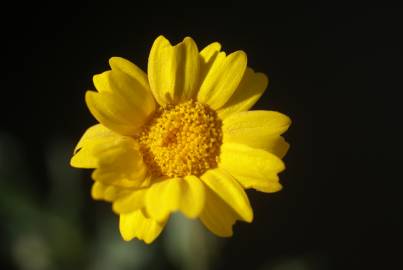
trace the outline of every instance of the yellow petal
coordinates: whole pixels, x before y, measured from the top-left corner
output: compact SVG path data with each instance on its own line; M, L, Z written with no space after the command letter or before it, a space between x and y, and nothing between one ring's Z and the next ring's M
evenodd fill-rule
M229 100L225 103L223 107L218 110L218 114L221 119L224 119L231 114L236 112L245 111L249 110L259 99L262 95L267 87L268 83L268 79L266 75L262 73L255 73L251 68L247 68L241 81L239 85Z
M110 84L113 92L118 95L123 99L127 101L128 106L133 107L133 111L135 109L137 114L140 114L135 118L147 117L154 112L156 105L154 98L150 90L147 82L145 78L140 75L136 75L134 71L135 67L133 63L133 70L130 70L128 62L126 66L122 66L122 61L119 62L120 65L117 65L113 59L110 61L112 70L110 77ZM138 72L142 72L140 69Z
M241 219L223 200L212 191L208 188L206 188L206 200L204 208L200 216L200 219L205 226L212 232L218 236L223 237L229 237L233 235L232 227L237 220Z
M205 188L204 186L198 177L192 175L188 176L185 176L183 180L187 184L182 183L182 189L183 189L182 193L181 204L179 210L183 212L187 217L191 218L195 218L199 216L204 206L205 202Z
M223 134L223 143L235 143L244 144L256 148L260 148L273 153L281 157L283 157L287 151L289 146L280 135L287 130L291 123L290 118L283 114L272 111L249 111L245 112L240 112L234 113L224 119L222 128Z
M99 93L91 91L87 91L85 97L86 102L89 109L93 116L101 123L105 126L114 131L123 135L131 135L135 133L138 129L138 124L136 125L135 117L133 117L132 109L129 109L123 100L115 95L111 93L107 92L103 92Z
M82 137L78 143L74 151L74 156L72 157L70 162L71 166L81 168L93 168L97 167L97 158L93 152L94 148L98 145L107 145L113 143L120 138L120 135L113 132L102 125L98 124L87 129Z
M286 131L290 125L291 121L289 117L281 113L273 111L255 110L257 111L253 111L241 112L235 113L223 120L223 132L225 132L227 136L232 136L233 138L242 137L247 133L262 133L262 136L273 136L280 135Z
M108 145L99 145L94 148L94 154L97 158L97 169L93 172L92 176L94 180L107 184L123 187L139 187L144 186L148 179L147 177L147 169L143 161L141 152L139 150L137 142L133 139L129 137L121 137L121 138Z
M277 157L282 158L283 158L289 150L290 146L281 135L277 137L272 137L268 140L265 143L261 148L266 151L275 154Z
M98 121L112 130L124 135L133 135L145 122L154 111L156 105L150 90L143 85L139 81L113 65L113 70L94 76L93 81L99 92L87 91L86 96L87 105L90 111Z
M141 189L132 190L128 192L127 192L122 196L121 196L116 200L114 202L112 207L114 212L120 214L124 213L123 214L132 212L140 209L144 207L145 205L145 198L147 191L146 187Z
M119 223L119 227L122 237L125 241L129 241L133 239L133 238L137 238L143 241L148 244L154 241L158 236L161 232L165 225L166 221L160 222L145 217L140 210L138 210L131 213L125 214L120 215Z
M238 86L244 74L247 64L247 55L242 51L237 51L227 56L222 52L217 55L201 85L200 89L197 96L197 100L208 105L214 109L219 109L228 101Z
M224 170L218 168L216 169L209 170L201 176L201 180L230 207L245 221L250 222L253 220L253 212L246 194L242 187L238 184L234 178Z
M196 176L187 176L183 179L177 178L168 179L153 184L149 189L146 195L146 209L148 214L153 218L159 221L166 219L172 211L180 211L190 218L195 218L199 216L203 208L205 199L204 187L201 181Z
M104 143L109 140L113 140L121 138L119 137L121 136L117 134L108 129L104 126L101 124L97 124L92 126L86 130L76 146L73 153L77 153L78 150L85 146L87 146L96 143Z
M186 37L183 41L175 46L171 46L168 40L161 36L155 40L150 53L148 64L148 75L151 89L155 98L160 105L172 104L177 104L181 102L186 101L194 97L199 85L199 55L197 46L191 37Z
M93 82L95 87L98 91L99 92L112 92L112 88L110 84L110 78L109 78L111 71L109 70L99 74L97 74L93 76Z
M139 83L143 88L148 90L149 92L150 90L147 74L133 63L128 60L125 59L120 57L113 57L109 59L109 63L113 71L114 70L119 70L129 75Z
M125 189L120 188L116 186L103 184L103 183L95 181L92 186L91 191L91 195L93 199L98 200L104 200L110 202L114 201L122 196L126 195L129 191Z
M217 42L213 42L204 48L200 51L200 54L204 62L205 63L209 63L218 52L220 52L221 48L221 44Z
M167 101L167 96L165 96L165 90L158 91L160 86L164 84L164 78L170 75L160 74L164 71L167 72L167 69L162 66L166 63L160 63L161 59L167 54L167 50L169 55L171 54L172 47L169 41L163 36L159 36L154 42L150 51L148 62L148 76L151 90L155 99L160 105L164 105L168 103Z
M240 144L224 143L221 148L219 168L221 167L228 171L244 188L253 188L260 191L267 192L275 192L281 189L281 186L278 182L279 179L277 175L280 172L285 169L283 161L273 154L263 150L248 147L248 146Z
M200 65L200 82L203 82L211 67L214 62L215 62L216 58L220 52L221 48L221 44L217 42L215 42L210 44L204 48L200 51L200 60L201 58ZM225 56L225 53L220 54L224 56Z

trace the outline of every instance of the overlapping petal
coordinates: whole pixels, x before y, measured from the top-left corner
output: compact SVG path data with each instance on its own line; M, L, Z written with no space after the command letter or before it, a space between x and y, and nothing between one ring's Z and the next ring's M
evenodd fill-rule
M232 228L236 221L241 219L237 213L213 191L209 188L206 188L206 198L205 205L201 214L200 219L205 226L212 232L217 235L223 237L228 237L232 236L233 232Z
M200 51L200 56L199 54L200 62L200 82L203 82L211 67L220 52L221 48L221 44L217 42L215 42L208 45Z
M112 185L105 184L97 181L95 181L92 186L91 191L91 195L93 199L98 200L103 200L108 202L112 202L118 199L123 196L127 195L130 191L131 190L123 189L120 187Z
M121 57L111 57L109 60L109 65L111 66L112 70L118 70L125 73L130 76L140 84L145 90L149 90L150 91L147 74L137 66L133 63L128 60Z
M275 154L281 158L285 155L289 147L288 143L280 136L283 133L287 130L291 123L290 118L278 112L270 111L249 111L245 112L240 112L234 113L224 119L222 128L223 134L223 143L235 143L244 144L256 148L260 148Z
M121 137L104 126L100 124L97 124L87 129L84 134L81 138L76 147L74 151L74 155L70 161L71 166L79 168L97 168L97 163L98 157L94 153L94 149L98 146L113 144L117 140Z
M224 170L217 168L206 171L201 177L201 180L219 197L244 220L248 222L251 222L253 218L253 212L251 207L247 196L244 190L237 182L233 177Z
M145 217L142 212L142 211L138 210L133 212L125 214L120 214L119 224L119 228L122 236L125 241L129 241L134 238L138 238L138 239L143 241L148 244L154 241L158 236L161 232L165 225L166 221L158 222L150 218Z
M126 62L121 59L115 58L111 58L111 64L112 70L94 76L94 84L99 92L87 91L86 96L86 102L89 109L96 119L105 126L114 131L123 135L133 135L147 120L150 115L154 112L156 105L151 92L143 76L137 67L127 61Z
M142 156L137 143L133 138L123 136L111 143L103 145L98 145L94 150L94 155L97 156L97 167L93 173L92 178L97 181L107 184L118 186L125 188L137 188L147 186L150 180L147 174L147 168L143 161Z
M240 144L227 143L222 145L221 150L219 167L221 167L227 171L245 188L253 188L260 191L267 192L275 192L280 190L281 186L278 181L278 173L284 170L285 166L281 159L273 154L263 150L253 148Z
M180 211L190 218L195 218L199 216L203 208L205 200L205 191L202 182L195 176L187 176L183 178L176 178L168 179L155 183L148 189L145 200L146 200L146 209L148 214L155 220L160 221L164 220L173 212Z
M139 210L143 209L145 206L145 197L148 190L147 188L141 188L139 189L135 189L128 192L123 196L114 201L113 206L113 211L120 214L125 214L133 212Z
M283 158L287 153L290 147L289 143L281 136L277 136L279 137L271 137L267 139L267 140L260 148L275 155L280 158ZM254 144L250 144L248 145L252 145Z
M218 110L218 114L221 119L225 119L225 118L233 113L237 112L246 111L250 109L259 99L263 94L267 87L269 81L266 75L262 73L254 72L251 68L247 68L240 83L228 101Z
M195 96L199 86L199 52L196 44L190 37L186 37L183 41L175 46L172 46L166 38L160 36L155 41L151 49L148 62L148 76L151 88L155 98L160 105L173 104L177 104L181 102L186 101Z
M215 53L219 49L219 45L212 43L215 45L209 45L212 47L207 47L201 54L204 63L203 72L206 72L197 95L197 100L208 105L213 109L220 109L231 97L238 86L243 76L247 66L247 55L242 51L237 51L227 56L224 52Z

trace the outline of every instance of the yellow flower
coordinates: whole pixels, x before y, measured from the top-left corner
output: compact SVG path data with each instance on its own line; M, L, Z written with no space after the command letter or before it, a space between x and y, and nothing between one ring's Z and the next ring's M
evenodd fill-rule
M264 192L275 192L281 189L278 175L285 167L281 159L290 147L280 135L286 131L291 121L286 115L272 111L248 111L262 95L268 84L268 79L264 74L255 72L247 66L247 56L242 50L227 55L221 51L221 45L216 42L209 45L199 52L196 43L188 37L174 47L162 35L155 40L151 49L148 62L148 75L130 61L114 56L108 61L112 69L92 77L97 91L87 91L85 98L89 110L99 122L86 131L77 145L71 160L71 166L82 168L95 168L93 175L92 198L112 202L113 209L120 217L120 231L124 240L138 238L149 244L160 234L171 213L179 211L189 218L199 218L208 229L218 236L227 237L233 235L232 227L236 220L252 222L253 212L244 189L252 188Z

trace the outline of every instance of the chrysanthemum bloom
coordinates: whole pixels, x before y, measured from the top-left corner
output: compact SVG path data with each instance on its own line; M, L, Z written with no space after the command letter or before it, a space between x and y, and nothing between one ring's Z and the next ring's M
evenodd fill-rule
M70 164L75 167L95 169L93 173L92 198L111 202L114 210L120 217L120 232L124 240L138 238L149 244L159 235L172 213L178 211L191 219L199 218L208 229L218 236L227 237L233 235L232 227L236 220L252 222L253 212L244 189L252 188L264 192L275 192L281 189L278 175L285 167L281 159L290 147L281 135L290 126L290 119L281 113L270 111L248 111L262 95L268 84L267 77L248 68L246 54L240 50L228 55L221 51L220 43L212 43L199 52L196 43L188 37L174 47L161 35L155 41L151 49L148 62L148 75L130 61L114 56L108 61L112 69L92 77L97 92L87 91L85 98L89 110L100 123L86 130L76 148Z

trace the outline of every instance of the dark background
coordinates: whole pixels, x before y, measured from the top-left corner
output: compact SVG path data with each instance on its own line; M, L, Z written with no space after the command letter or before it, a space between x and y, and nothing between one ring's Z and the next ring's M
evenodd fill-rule
M103 249L109 240L98 241L97 226L105 218L113 221L106 226L115 240L119 241L117 222L106 203L91 201L89 193L90 185L89 172L73 170L67 165L73 149L85 129L95 123L84 103L84 90L93 89L92 76L107 69L107 60L112 56L122 56L134 62L145 70L150 46L158 35L163 34L173 43L179 42L186 36L193 36L200 49L211 42L219 41L228 53L242 48L247 53L250 67L269 75L271 82L268 90L255 108L277 110L290 116L294 122L285 136L292 146L285 160L288 169L281 174L284 190L274 194L248 192L255 214L253 224L236 223L234 237L221 242L207 269L366 269L371 266L381 268L402 265L401 256L402 177L398 172L400 110L398 94L401 89L401 9L305 9L277 8L268 6L213 8L193 8L169 9L140 8L136 5L101 4L94 2L77 6L54 4L4 8L1 24L2 32L2 66L0 146L1 191L0 226L2 269L91 269L90 259L98 260L91 250L97 245ZM145 254L153 254L154 260L148 261L144 269L179 269L164 243L170 232L164 232L151 247L137 243ZM23 263L20 259L41 258L40 248L46 251L48 264ZM122 252L130 255L130 244L123 244ZM115 269L136 269L126 265ZM198 239L190 237L190 244Z

